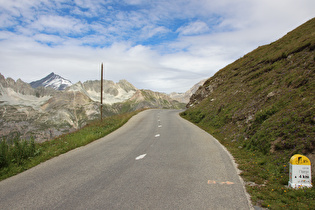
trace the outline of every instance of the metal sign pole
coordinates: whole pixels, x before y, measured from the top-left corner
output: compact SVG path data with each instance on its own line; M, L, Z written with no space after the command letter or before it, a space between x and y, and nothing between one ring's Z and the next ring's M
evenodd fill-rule
M100 109L101 117L101 123L102 121L102 115L103 101L103 62L101 65L101 105Z

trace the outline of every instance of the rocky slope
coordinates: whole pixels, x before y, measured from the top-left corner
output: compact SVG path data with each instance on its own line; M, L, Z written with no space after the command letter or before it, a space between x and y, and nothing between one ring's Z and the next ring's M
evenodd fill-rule
M83 83L79 82L66 88L67 89L61 91L56 88L42 86L35 88L19 79L15 81L0 74L0 137L5 137L8 139L15 135L22 135L22 138L26 138L34 137L36 141L42 141L47 140L64 133L70 132L83 126L88 122L100 118L100 81L87 81ZM144 108L184 108L185 104L173 100L168 95L147 90L139 90L127 81L123 79L117 83L108 80L104 81L103 105L103 115L108 116L112 115Z
M308 156L314 163L315 133L314 129L315 121L315 108L314 103L315 95L315 19L312 19L280 39L268 45L262 46L222 69L204 83L190 99L187 111L182 115L203 127L210 127L212 131L224 137L224 141L239 143L240 148L244 147L250 150L258 150L266 154L285 154L289 160L291 154L300 153Z
M103 102L110 105L121 102L125 101L132 97L137 90L134 86L127 81L125 80L121 80L117 83L108 80L104 80L103 87ZM100 102L100 95L101 85L100 81L96 80L94 81L87 81L82 84L82 89L86 90L86 94L94 101Z
M173 100L176 100L182 103L187 103L185 104L189 103L190 97L197 91L199 87L203 85L206 80L205 78L204 80L202 80L196 84L194 86L184 93L178 93L174 92L169 95Z

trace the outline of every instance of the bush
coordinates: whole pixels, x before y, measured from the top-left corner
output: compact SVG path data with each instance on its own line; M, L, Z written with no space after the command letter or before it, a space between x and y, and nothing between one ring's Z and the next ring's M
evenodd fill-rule
M4 167L8 165L8 146L4 140L0 140L0 168Z
M15 164L19 165L25 160L31 157L35 156L35 143L33 138L28 141L26 140L21 140L18 138L13 139L13 144L8 143L5 139L0 140L0 169L4 167L8 166L12 163L17 163Z
M195 123L199 123L200 122L204 119L205 115L206 114L202 113L199 109L198 111L194 111L186 112L181 113L181 116L186 117L190 120Z

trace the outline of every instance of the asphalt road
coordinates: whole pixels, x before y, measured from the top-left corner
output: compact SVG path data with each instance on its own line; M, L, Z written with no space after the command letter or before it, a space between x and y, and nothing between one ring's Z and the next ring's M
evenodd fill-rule
M138 114L121 128L105 137L85 146L72 151L41 164L23 173L0 182L0 209L195 209L247 209L251 208L242 183L235 167L229 155L219 143L210 135L179 116L179 110L148 110Z

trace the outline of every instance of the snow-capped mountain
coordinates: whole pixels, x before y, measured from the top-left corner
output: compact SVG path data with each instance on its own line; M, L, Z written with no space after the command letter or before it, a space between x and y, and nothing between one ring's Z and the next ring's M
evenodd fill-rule
M56 90L63 90L72 85L73 85L70 80L65 79L62 77L52 72L52 73L47 76L44 78L43 79L32 82L29 84L34 88L36 88L41 86L46 87L50 87Z
M101 84L100 80L81 82L74 84L62 91L54 90L62 87L59 85L69 84L71 81L65 82L66 80L53 73L49 75L41 80L33 82L32 85L38 88L32 88L31 84L23 82L20 78L16 81L11 78L5 78L0 72L0 137L9 137L17 132L23 139L33 138L37 141L44 141L65 133L71 132L86 125L89 122L100 118L100 111ZM133 111L144 108L162 108L183 109L185 105L171 99L167 94L155 92L148 90L139 90L126 80L121 80L116 83L109 80L104 80L103 95L103 116L111 116L117 114Z

